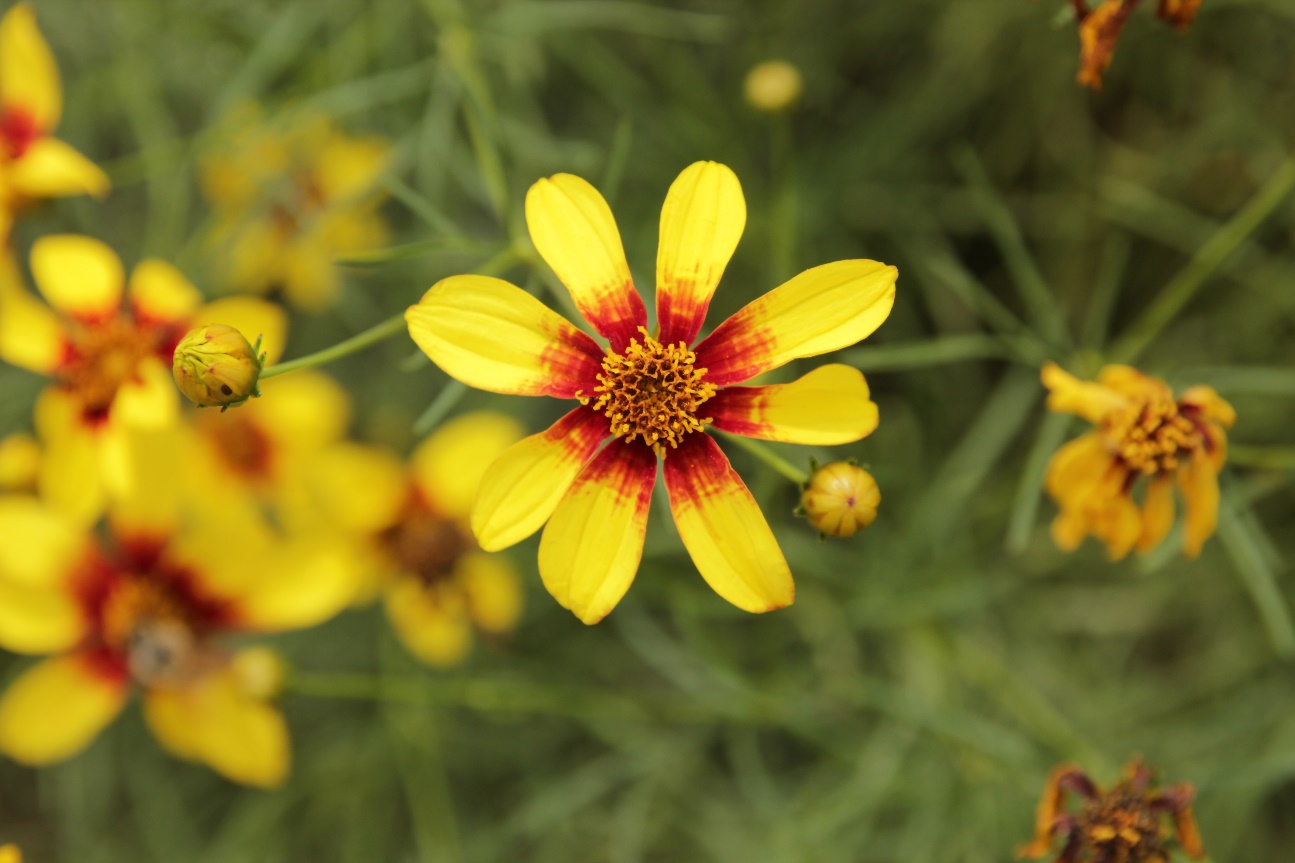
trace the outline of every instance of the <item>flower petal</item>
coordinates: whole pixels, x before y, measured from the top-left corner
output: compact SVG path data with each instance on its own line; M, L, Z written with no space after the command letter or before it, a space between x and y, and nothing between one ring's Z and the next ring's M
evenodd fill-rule
M466 597L473 622L482 630L491 633L500 634L513 630L521 616L524 596L516 570L505 556L470 551L462 557L456 566L454 577Z
M743 610L758 613L785 607L794 602L794 585L789 567L759 506L720 448L707 434L692 434L676 449L669 452L664 461L664 474L675 522L687 550L707 583L723 598Z
M106 501L102 465L102 433L109 429L87 426L79 401L57 387L49 387L38 397L35 415L37 430L46 448L37 480L40 496L58 510L81 524L91 525L102 512Z
M0 21L0 111L15 108L23 109L43 132L56 127L61 114L62 94L56 61L37 25L32 7L29 3L23 2L11 7Z
M201 305L202 295L174 265L158 259L145 259L135 266L131 274L128 289L130 305L137 321L153 324L186 326L197 308Z
M728 387L720 390L702 409L711 415L716 429L762 439L813 445L837 445L856 441L870 434L878 425L878 407L870 398L870 392L864 376L857 369L839 364L828 364L813 370L792 383L757 387Z
M1093 423L1099 423L1107 414L1127 406L1130 402L1125 394L1104 384L1083 381L1062 369L1055 363L1049 362L1042 367L1041 381L1049 391L1047 402L1048 409L1054 412L1077 415Z
M798 358L822 354L854 344L872 333L887 318L893 305L897 269L872 260L851 260L832 263L809 269L744 307L724 322L696 347L697 365L708 369L706 380L721 386L744 381Z
M1189 559L1198 556L1205 542L1216 530L1220 496L1217 471L1206 452L1198 450L1193 453L1190 463L1178 475L1179 486L1185 500L1186 517L1184 544L1184 552Z
M510 447L523 437L522 426L510 416L490 411L479 411L462 415L443 424L415 450L411 458L411 465L415 480L424 498L443 515L465 521L469 516L483 476L492 463Z
M20 158L12 163L10 182L19 195L30 198L45 198L78 195L105 196L111 187L110 180L102 170L85 156L63 141L50 137L42 137L33 142Z
M559 503L545 527L539 549L539 568L544 584L554 598L586 624L596 624L611 611L627 591L637 571L641 559L651 496L657 473L657 456L648 446L612 441L586 465Z
M287 316L283 309L276 304L259 298L249 297L226 297L207 304L196 312L190 325L194 327L210 324L225 324L239 330L251 344L256 344L257 337L261 337L261 349L265 354L265 365L274 364L282 354L287 332Z
M7 540L0 543L0 579L29 587L49 588L61 584L83 551L88 538L86 531L75 521L34 497L13 495L0 497L0 535Z
M44 765L64 760L82 751L123 709L129 693L128 678L108 673L86 654L72 654L42 661L19 676L0 699L0 750L16 761L30 765Z
M105 244L93 238L76 235L47 235L36 240L31 250L31 270L36 284L48 302L66 315L87 320L101 319L115 315L120 306L124 282L124 275L121 263L115 252Z
M46 654L67 650L75 646L86 634L86 622L80 607L68 591L57 588L43 588L0 580L0 647L17 653L30 654Z
M458 591L446 586L430 589L415 577L401 577L385 595L385 607L388 618L398 638L408 651L419 660L433 667L445 668L460 663L467 654L472 642L471 622L464 598Z
M535 183L528 192L525 203L526 220L531 238L541 256L567 288L580 312L595 330L610 341L614 350L622 350L647 322L645 306L633 283L613 214L602 195L587 181L570 174L559 174Z
M311 491L329 519L347 530L359 533L377 533L393 525L406 503L409 490L404 465L392 454L386 450L350 442L344 442L328 448L313 458L306 473Z
M434 362L454 378L473 387L506 394L541 395L572 399L578 391L592 392L604 354L595 341L526 292L502 280L483 276L466 275L447 278L433 286L406 314L411 337Z
M247 785L266 788L278 786L286 779L292 759L287 724L279 711L247 690L232 665L214 672L185 688L152 688L144 695L144 715L152 731L162 745L176 756L205 764L232 781Z
M135 376L123 382L116 392L110 411L113 424L138 429L161 429L172 425L179 416L179 398L170 368L154 355L141 360L136 367Z
M246 627L263 631L280 631L313 626L331 618L350 604L360 586L360 573L348 548L341 542L329 542L320 537L300 536L288 542L278 543L262 555L257 576L235 600L239 613L239 622Z
M746 206L738 178L727 166L713 162L697 162L685 169L671 186L662 209L657 264L657 314L662 344L692 343L701 329L710 300L741 237L746 222Z
M1230 403L1220 397L1212 387L1200 385L1192 387L1185 391L1179 399L1180 405L1193 407L1201 413L1205 418L1213 421L1226 428L1231 428L1236 422L1236 412Z
M1162 542L1173 526L1175 511L1173 481L1169 476L1160 476L1154 478L1149 482L1143 502L1141 532L1136 548L1141 554L1150 551Z
M609 434L606 418L586 407L577 407L544 432L527 437L512 446L493 462L483 476L471 515L471 526L481 548L487 551L497 551L525 539L542 526L585 464Z
M0 252L4 259L0 261L0 360L29 370L48 375L56 371L69 355L70 343L65 323L46 305L29 294L19 279L16 264L7 252Z

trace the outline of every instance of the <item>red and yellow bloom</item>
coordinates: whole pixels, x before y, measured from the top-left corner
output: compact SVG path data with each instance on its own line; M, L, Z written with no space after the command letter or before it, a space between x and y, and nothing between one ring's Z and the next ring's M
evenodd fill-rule
M1103 367L1096 382L1081 381L1050 362L1042 371L1042 381L1050 391L1048 406L1050 410L1082 416L1097 428L1060 448L1047 468L1046 488L1061 509L1052 526L1053 538L1062 549L1072 551L1090 534L1106 544L1111 559L1122 559L1133 547L1144 553L1157 546L1170 531L1175 517L1174 488L1176 483L1186 506L1184 553L1193 558L1216 529L1219 501L1218 474L1226 459L1226 431L1235 421L1235 410L1210 387L1195 386L1176 398L1165 382L1119 364ZM1133 497L1141 491L1141 508Z
M92 521L103 509L105 486L121 478L121 431L131 428L161 428L176 422L179 400L171 374L172 353L181 336L196 324L232 323L245 332L262 334L272 362L282 345L286 319L278 307L252 298L229 298L203 306L201 295L173 265L152 258L138 263L127 282L121 262L108 246L87 236L58 235L39 238L31 252L31 273L48 306L15 285L0 291L0 359L49 376L56 382L40 396L36 411L36 427L46 449L40 476L41 493L59 505Z
M658 332L649 334L645 304L635 289L612 212L598 191L579 177L561 174L534 184L525 201L530 237L594 330L610 343L607 349L527 293L500 279L469 275L451 277L434 285L406 315L412 337L434 362L465 384L496 392L575 399L581 404L551 427L514 445L487 470L471 517L480 547L492 551L517 543L546 524L538 557L546 588L585 623L595 623L611 611L629 587L640 562L650 499L660 459L677 528L702 577L725 599L750 612L786 607L795 596L790 570L756 502L704 427L771 440L827 445L856 441L874 430L878 414L861 373L843 365L825 365L788 384L748 387L734 386L793 360L834 351L865 338L887 318L893 303L896 269L871 260L840 261L810 269L744 307L696 344L709 303L744 228L746 212L739 181L730 169L709 161L689 166L672 185L662 211L656 278Z
M0 243L7 239L14 214L29 201L50 197L84 194L101 195L109 191L109 180L100 169L70 146L52 136L62 113L62 91L55 59L37 26L34 13L29 3L17 3L0 18Z

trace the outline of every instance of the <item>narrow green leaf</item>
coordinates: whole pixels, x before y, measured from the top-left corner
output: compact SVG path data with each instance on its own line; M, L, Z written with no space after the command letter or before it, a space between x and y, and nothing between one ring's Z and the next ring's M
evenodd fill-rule
M917 342L870 346L853 349L840 355L840 360L865 372L890 371L901 371L972 360L1004 358L1010 354L999 339L983 334L941 336Z
M1024 551L1032 534L1043 488L1046 469L1052 456L1062 444L1072 424L1072 419L1069 415L1048 413L1041 423L1036 437L1027 459L1015 497L1007 531L1006 546L1009 552L1018 554Z
M1218 531L1221 540L1234 565L1234 569L1255 605L1274 651L1282 659L1295 659L1295 624L1292 620L1290 609L1278 584L1276 574L1264 547L1271 544L1262 535L1262 530L1248 509L1240 509L1230 486L1225 486L1220 505Z

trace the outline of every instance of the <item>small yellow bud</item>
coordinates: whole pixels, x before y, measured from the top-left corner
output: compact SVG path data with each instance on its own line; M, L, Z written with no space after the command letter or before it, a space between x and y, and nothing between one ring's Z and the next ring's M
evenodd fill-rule
M835 462L815 470L804 488L798 513L808 518L809 522L822 536L848 537L873 523L876 517L881 495L875 479L866 471L851 462Z
M22 855L20 850L16 845L10 844L0 846L0 863L22 863Z
M25 492L34 491L36 487L41 455L39 446L33 438L24 434L14 434L0 440L0 493Z
M795 65L783 60L769 60L760 63L751 68L746 76L744 84L745 97L748 103L757 110L768 113L778 113L791 107L800 97L803 87L802 75Z
M282 690L286 676L286 667L284 661L277 652L265 647L250 647L240 651L232 658L232 669L243 692L255 700L269 701L277 697Z
M223 409L241 404L251 397L259 397L258 381L265 355L259 352L260 338L254 347L238 330L224 324L213 324L191 330L176 347L173 358L173 377L180 391L195 404L203 407L220 405Z

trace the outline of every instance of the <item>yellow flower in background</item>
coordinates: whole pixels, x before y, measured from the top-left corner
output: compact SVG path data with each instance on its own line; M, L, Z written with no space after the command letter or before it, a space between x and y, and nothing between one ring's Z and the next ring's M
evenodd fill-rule
M495 459L523 436L516 420L490 411L465 414L443 425L414 451L407 467L389 452L350 443L332 448L315 460L309 478L332 520L367 543L369 561L394 631L411 654L428 664L442 668L460 662L471 648L473 629L492 636L511 631L521 615L523 596L516 570L504 557L481 552L472 534L468 518L483 474Z
M281 124L266 122L255 105L235 113L225 124L228 131L226 147L202 160L202 187L217 216L211 249L226 289L258 293L279 290L291 305L310 312L329 307L341 287L334 258L380 248L386 244L389 229L377 210L383 196L374 187L390 160L391 148L386 139L350 136L334 127L330 118L318 115L299 116Z
M1122 559L1133 547L1144 553L1158 545L1171 529L1175 518L1174 485L1178 487L1186 508L1184 554L1194 558L1216 528L1219 502L1218 474L1226 459L1226 431L1235 421L1235 410L1210 387L1195 386L1177 397L1164 382L1122 365L1104 366L1095 383L1082 381L1050 363L1042 369L1042 381L1049 390L1048 408L1085 418L1097 428L1057 450L1048 467L1045 487L1061 509L1051 528L1055 540L1062 549L1072 551L1090 534L1106 544L1111 559ZM1140 491L1142 505L1134 500Z
M287 321L281 308L254 298L226 298L203 306L200 292L172 265L156 259L141 260L128 279L116 254L102 242L84 236L56 235L39 238L31 252L31 272L46 304L13 283L12 266L0 296L0 360L50 376L55 382L42 393L36 407L36 428L46 451L39 478L40 493L62 508L90 522L103 511L106 487L118 484L123 476L121 434L127 428L162 428L177 421L179 398L170 371L174 347L184 333L197 324L223 322L263 336L271 363L281 349Z
M6 242L15 213L29 201L52 197L85 194L101 196L111 187L108 178L100 169L70 146L52 136L62 113L62 90L55 59L39 30L30 3L17 3L0 18L0 242Z
M172 431L142 434L132 444L148 454L128 496L112 509L108 542L42 501L30 497L0 496L0 535L24 537L24 543L0 543L0 646L24 654L54 654L18 676L0 698L0 752L27 765L59 762L80 752L122 711L133 689L141 692L146 721L162 745L179 757L204 763L234 781L268 787L282 782L290 763L288 732L282 715L267 699L273 692L253 669L262 664L257 657L239 657L221 646L220 636L233 632L269 632L316 625L348 604L355 590L348 570L333 544L281 541L255 510L209 499L187 500L177 484L179 437Z
M699 572L717 593L743 610L760 613L790 605L795 592L789 567L756 501L705 428L779 441L824 445L852 443L873 431L878 415L861 372L843 365L823 365L788 385L734 386L796 359L828 353L863 340L885 320L893 306L896 269L872 260L839 261L810 269L744 307L694 346L710 301L745 226L746 206L738 179L725 165L700 161L684 170L669 190L662 212L656 274L658 333L648 334L645 304L635 289L613 215L603 197L586 181L565 173L535 183L526 197L526 217L532 240L594 330L610 342L608 350L524 291L499 279L473 275L453 276L434 285L406 315L412 339L449 375L471 386L496 392L573 399L581 403L545 432L526 438L505 452L485 474L470 523L482 548L493 551L512 545L545 526L539 552L539 569L549 593L586 623L595 623L611 611L627 590L638 568L660 458L676 527Z
M793 107L800 98L803 90L803 78L798 68L787 60L776 59L759 62L749 70L744 80L744 95L748 104L757 110L767 113L778 113Z

